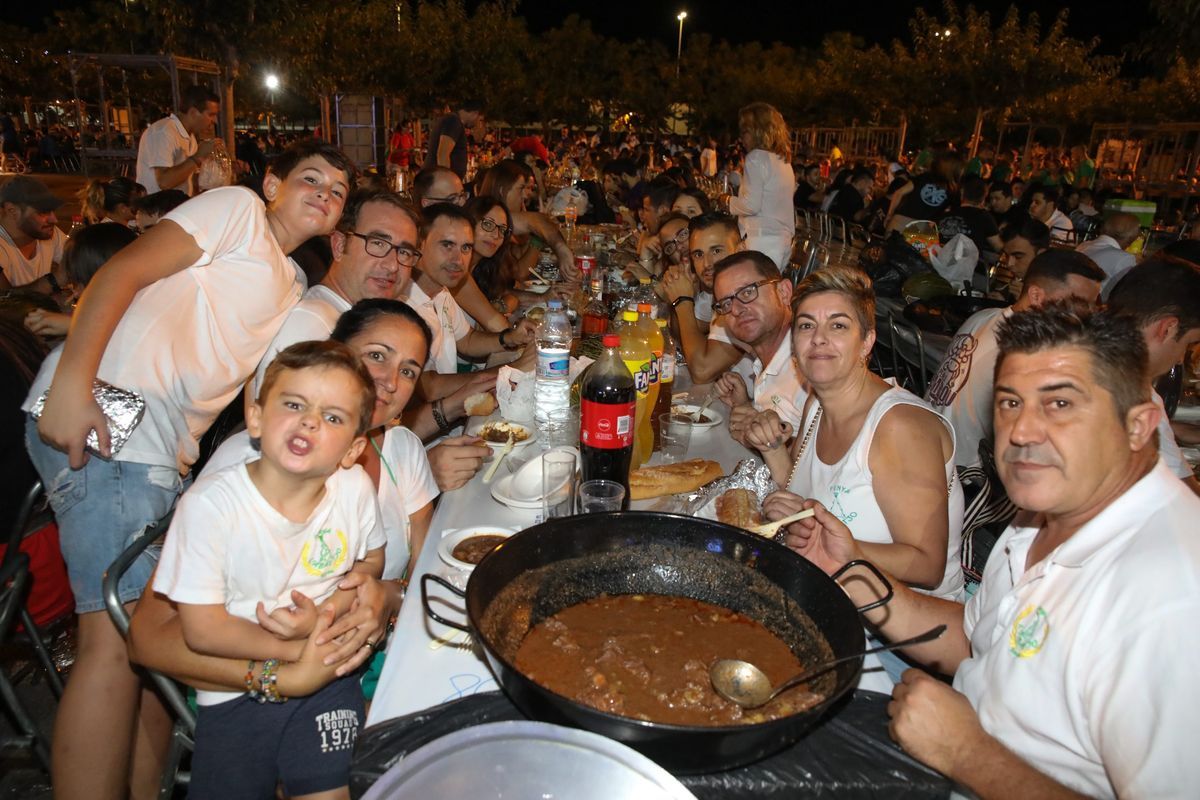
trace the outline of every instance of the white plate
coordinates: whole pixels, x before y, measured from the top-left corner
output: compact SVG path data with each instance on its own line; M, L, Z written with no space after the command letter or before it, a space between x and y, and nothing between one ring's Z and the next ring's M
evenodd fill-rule
M523 290L530 293L539 295L544 294L550 289L551 285L550 283L539 281L529 281L524 285Z
M466 571L472 570L475 565L458 559L453 556L453 550L463 541L476 535L496 535L508 537L515 533L516 529L497 526L480 525L461 529L444 531L438 547L438 554L447 565Z
M487 425L497 423L503 423L525 431L529 434L525 440L514 442L513 449L518 450L537 440L537 433L533 427L522 424L499 419L471 423L467 430L468 435L480 435L480 431ZM506 446L506 442L493 442L485 439L484 442L495 451L500 451Z
M693 423L693 428L702 429L714 427L720 424L724 421L724 417L710 405L709 407L704 410L704 416L708 417L710 421ZM673 406L672 411L690 415L699 410L702 406L696 405L683 404Z
M514 476L510 474L493 481L490 485L491 496L499 502L512 508L527 510L540 510L542 506L541 499L530 501L518 500L511 496L511 484Z

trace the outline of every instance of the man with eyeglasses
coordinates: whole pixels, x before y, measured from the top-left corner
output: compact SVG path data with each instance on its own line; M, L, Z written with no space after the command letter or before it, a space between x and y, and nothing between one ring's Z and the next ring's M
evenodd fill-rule
M419 248L419 218L416 211L397 193L379 189L362 189L353 193L347 201L338 228L329 236L333 259L328 271L320 283L309 288L300 303L293 308L268 348L247 391L247 403L253 402L267 366L281 350L297 342L328 339L340 315L360 300L370 298L398 299L406 289L421 254Z
M720 399L730 407L729 426L733 439L744 443L744 433L751 419L760 411L772 410L795 430L799 429L807 392L793 356L791 338L792 306L792 284L784 278L771 258L757 251L747 250L727 256L715 265L713 311L719 315L730 335L747 347L753 357L751 372L752 396L740 374L728 371L718 379L715 388Z
M688 364L690 375L695 383L706 383L714 380L741 360L744 354L719 321L713 323L712 299L715 264L725 257L743 249L742 238L735 218L724 213L714 212L695 217L689 221L688 255L680 263L667 269L661 283L661 287L672 307L678 338Z
M649 237L651 241L643 251L637 268L633 270L639 277L643 275L654 276L662 275L669 268L680 265L686 261L689 237L689 219L681 213L671 212L661 219L657 236ZM666 299L665 293L660 290L659 295Z
M414 177L411 191L414 204L421 209L440 203L449 203L459 206L464 206L468 198L461 179L455 172L445 167L434 166L423 169Z
M536 331L532 322L523 320L513 327L495 333L475 329L452 295L452 290L465 280L469 272L474 240L474 222L468 213L455 205L444 203L425 208L426 223L420 261L404 300L426 320L433 333L430 364L422 376L422 389L426 398L434 402L433 417L441 434L448 433L456 416L449 412L457 410L438 406L438 401L468 387L474 392L486 391L487 386L494 386L496 370L458 374L458 354L480 359L501 351L518 349L532 342Z

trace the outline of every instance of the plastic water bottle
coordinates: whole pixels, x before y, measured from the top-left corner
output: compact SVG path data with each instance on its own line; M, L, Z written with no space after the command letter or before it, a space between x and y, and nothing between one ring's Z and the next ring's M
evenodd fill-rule
M543 448L573 444L573 436L568 437L570 410L570 388L569 367L572 338L572 327L561 300L549 300L547 311L537 331L536 337L537 359L535 382L535 418Z

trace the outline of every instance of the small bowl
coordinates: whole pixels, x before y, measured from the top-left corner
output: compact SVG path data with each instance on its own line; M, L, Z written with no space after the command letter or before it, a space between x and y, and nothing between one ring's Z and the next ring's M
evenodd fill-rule
M542 486L542 460L546 454L542 453L532 458L524 464L513 474L512 479L507 488L510 496L514 499L521 502L537 502L543 497ZM554 448L575 454L578 462L578 451L573 448ZM561 489L561 484L552 490L551 494ZM569 478L563 482L569 482Z
M466 571L473 570L476 565L472 563L454 557L453 552L460 543L477 536L493 535L507 538L516 533L516 529L497 526L481 525L461 529L446 531L438 545L438 553L443 562L452 567Z
M537 439L536 431L533 427L518 423L502 420L492 420L476 425L474 431L469 431L472 435L481 436L483 431L491 426L506 426L512 429L524 432L527 437L513 443L514 450L520 449ZM502 450L507 444L506 440L498 441L491 441L485 438L484 442L494 450Z
M717 411L711 405L703 410L703 416L708 420L693 422L693 428L698 429L711 428L722 423L724 419L723 415ZM687 415L694 415L702 406L695 404L677 404L672 407L672 412Z

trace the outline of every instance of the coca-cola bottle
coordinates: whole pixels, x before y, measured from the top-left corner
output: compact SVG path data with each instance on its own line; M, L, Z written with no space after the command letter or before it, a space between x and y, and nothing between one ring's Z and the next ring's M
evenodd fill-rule
M606 334L602 341L604 350L600 358L589 367L582 384L580 410L581 414L580 441L583 480L606 479L620 483L626 490L623 507L627 509L629 501L629 471L633 453L636 394L634 379L618 353L620 341L616 334Z

